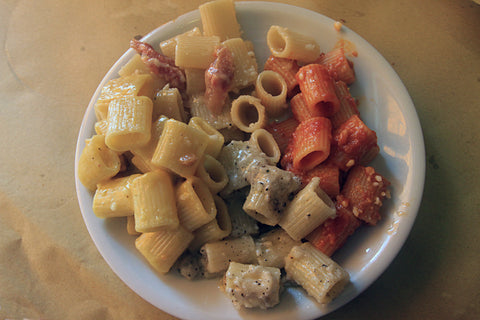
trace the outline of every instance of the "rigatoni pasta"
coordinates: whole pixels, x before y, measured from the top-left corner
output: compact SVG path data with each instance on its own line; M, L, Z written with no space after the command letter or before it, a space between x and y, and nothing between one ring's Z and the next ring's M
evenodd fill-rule
M264 128L267 123L267 117L265 107L261 103L259 99L252 96L242 95L236 99L232 103L231 116L233 124L234 124L241 130L245 132L250 133L257 129Z
M109 103L108 112L108 126L105 141L106 145L111 149L117 151L126 151L147 144L151 137L151 129L153 104L151 99L147 97L125 97L113 100Z
M280 74L270 70L265 70L258 75L255 84L255 93L265 107L267 114L272 117L278 117L285 113L288 106L286 102L288 90L287 84Z
M206 270L210 273L224 272L228 269L230 262L247 263L253 263L256 261L255 250L255 245L252 236L243 236L243 237L207 243L200 250L201 253L205 262Z
M233 0L220 0L216 1L212 1L199 6L199 10L204 34L208 36L218 36L222 42L231 38L239 38L241 34L240 26L237 21L235 8Z
M170 119L166 123L151 161L154 166L169 170L183 177L190 177L194 175L199 164L207 147L209 139L207 134L184 123L176 120Z
M285 269L288 276L303 287L307 292L311 296L318 302L322 304L326 304L336 297L343 289L349 281L349 274L340 266L327 256L307 242L299 246L293 247L286 259Z
M135 246L151 265L154 268L159 272L163 274L168 272L180 255L185 251L189 244L193 239L193 235L181 226L173 229L165 228L156 232L142 233L135 241Z
M328 219L335 217L336 211L334 203L330 198L319 186L320 180L318 177L314 177L294 198L287 206L284 213L281 218L279 224L294 240L300 240L304 238L316 228Z
M175 192L175 196L178 212L178 218L182 226L188 230L193 231L213 220L218 212L211 192L203 181L196 177L190 177L178 185Z
M132 181L140 175L130 175L130 176L108 180L97 185L97 189L94 196L92 208L96 216L100 218L106 218L126 216L130 216L134 214L133 196L130 189Z
M175 64L182 68L192 68L205 69L209 67L213 60L213 54L215 49L220 43L219 37L215 36L201 36L179 35L176 39Z
M85 143L86 145L81 154L78 165L78 175L79 179L84 186L90 190L95 190L98 183L113 177L120 171L121 164L119 156L116 152L108 148L105 143L105 137L102 135L95 135Z
M320 48L314 39L284 27L276 26L271 26L267 34L267 44L272 54L277 57L292 59L308 63L315 61L320 56Z
M168 228L172 229L178 227L179 223L179 219L177 213L177 205L175 201L174 189L170 174L162 170L151 171L136 178L132 181L131 190L133 201L135 220L135 231L144 233L157 231L162 228Z

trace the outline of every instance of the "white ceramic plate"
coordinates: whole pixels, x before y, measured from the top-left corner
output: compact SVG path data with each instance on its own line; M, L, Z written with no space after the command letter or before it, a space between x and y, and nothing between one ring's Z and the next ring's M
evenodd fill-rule
M414 106L403 84L388 62L369 43L344 26L341 33L334 29L334 21L320 14L304 9L284 4L261 2L236 2L238 20L244 31L244 37L254 42L258 64L262 66L269 54L266 42L266 34L269 27L276 24L313 37L317 40L323 51L331 50L340 38L347 40L355 46L359 56L354 61L357 79L351 90L353 96L361 99L360 109L362 117L368 126L376 131L381 152L372 165L392 182L392 199L386 202L382 210L384 218L376 227L363 227L352 236L344 247L332 257L348 271L351 277L351 282L340 296L327 306L319 306L301 290L289 288L281 295L281 304L267 311L252 310L237 312L231 303L217 287L218 282L214 280L190 282L175 275L158 275L134 248L134 237L127 234L123 219L101 220L91 210L93 195L84 188L76 176L76 184L79 203L88 230L99 251L116 274L136 293L155 306L175 316L186 319L310 319L322 316L340 307L358 295L377 279L395 257L406 239L414 222L423 192L425 169L424 143L420 125ZM101 82L88 107L79 134L76 153L75 172L85 140L93 135L95 119L94 106L101 89L108 80L118 77L117 72L133 55L133 51L129 50L116 63ZM192 11L156 29L142 39L156 46L161 41L200 25L199 11Z

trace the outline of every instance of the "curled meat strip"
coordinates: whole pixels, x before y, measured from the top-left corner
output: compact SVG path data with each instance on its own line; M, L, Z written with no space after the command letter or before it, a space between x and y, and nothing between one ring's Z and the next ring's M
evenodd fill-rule
M141 56L141 57L144 62L149 68L153 73L162 76L170 85L170 87L174 87L181 90L185 89L186 85L186 81L185 76L182 70L175 65L175 61L169 57L165 56L153 49L153 47L147 43L143 42L134 39L130 41L130 47L137 51Z
M227 97L232 85L234 76L234 69L235 71L233 56L230 50L224 46L218 46L215 50L214 55L215 59L205 73L205 81L206 89L204 97L207 107L213 114L217 115L221 113Z

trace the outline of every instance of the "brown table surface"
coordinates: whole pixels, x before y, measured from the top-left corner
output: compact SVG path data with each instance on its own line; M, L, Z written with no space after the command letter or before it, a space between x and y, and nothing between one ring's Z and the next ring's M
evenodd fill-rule
M74 183L74 153L78 131L87 105L100 80L126 49L129 40L136 35L143 35L179 15L195 9L205 0L118 1L0 0L0 178L0 319L175 319L143 300L123 283L111 270L98 252L85 227L76 198ZM422 125L426 147L426 180L424 196L416 222L404 247L385 273L355 300L329 315L324 319L475 319L480 312L480 171L478 165L480 154L480 35L480 6L469 0L400 0L394 1L287 0L281 1L314 10L336 20L340 20L372 44L391 64L406 86L414 102Z

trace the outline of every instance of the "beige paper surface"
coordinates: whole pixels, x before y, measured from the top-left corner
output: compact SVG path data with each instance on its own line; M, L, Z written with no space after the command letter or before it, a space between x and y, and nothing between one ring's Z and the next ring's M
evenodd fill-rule
M205 1L168 0L116 1L0 0L0 165L0 319L175 319L141 299L115 275L97 251L85 227L76 198L74 182L74 154L77 136L85 109L98 84L108 70L127 48L131 37L145 34L162 24L196 8ZM480 6L469 0L339 1L281 1L314 10L344 23L372 44L392 65L406 86L416 106L424 132L427 156L427 176L424 197L417 221L405 246L389 268L368 290L346 306L329 315L324 319L472 319L480 313L480 197L478 159L480 155L479 135L480 97Z

